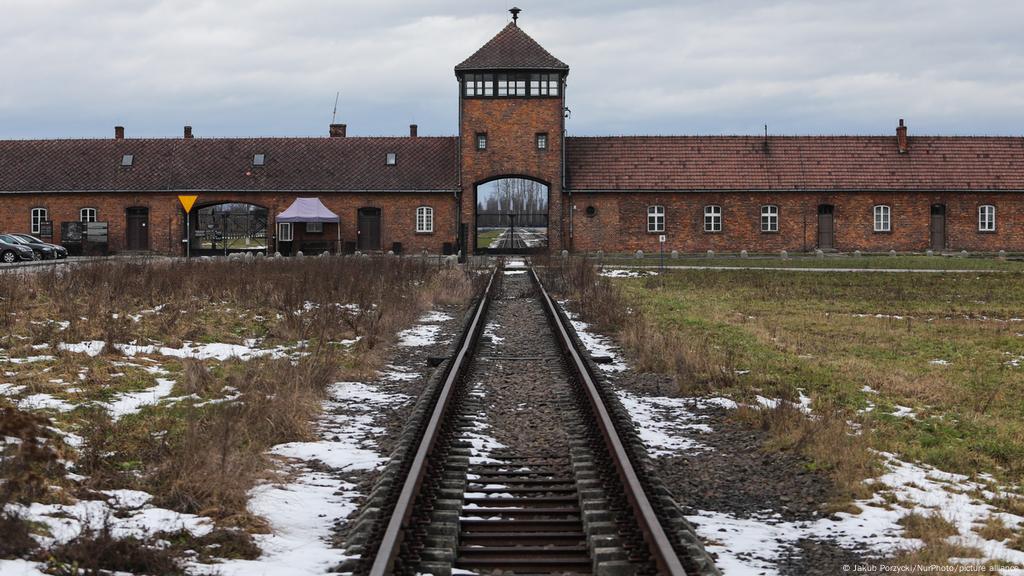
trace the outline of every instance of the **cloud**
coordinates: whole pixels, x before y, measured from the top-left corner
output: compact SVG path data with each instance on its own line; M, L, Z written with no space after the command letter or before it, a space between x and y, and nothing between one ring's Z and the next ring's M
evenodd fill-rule
M339 121L349 124L351 134L401 134L415 121L423 134L453 134L457 128L457 90L452 69L507 23L506 3L300 0L6 0L0 24L0 137L108 136L114 124L126 124L129 136L177 136L183 124L192 123L198 136L325 135L336 91L340 91ZM1024 42L1017 29L1024 18L1024 4L992 1L756 1L624 2L572 0L524 7L520 25L571 68L567 98L573 113L567 127L574 134L663 133L759 133L766 122L773 133L891 133L898 117L906 117L913 133L1020 134L1024 125Z

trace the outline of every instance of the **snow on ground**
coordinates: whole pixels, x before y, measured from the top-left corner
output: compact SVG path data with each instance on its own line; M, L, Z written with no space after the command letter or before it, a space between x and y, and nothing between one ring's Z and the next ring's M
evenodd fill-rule
M611 358L610 362L597 364L601 370L607 372L621 372L627 369L627 365L618 353L618 347L609 338L590 332L588 324L578 319L578 316L567 308L564 302L559 302L574 328L581 342L593 357L604 357Z
M648 271L632 269L605 269L598 274L601 276L615 278L632 278L652 276L656 276L659 272L647 270Z
M323 573L346 558L343 550L333 547L329 540L336 521L346 518L357 509L356 501L360 496L354 484L339 477L344 471L371 470L384 464L386 459L376 451L373 439L382 430L373 424L373 414L405 402L409 398L399 394L384 394L371 385L354 382L340 382L332 385L319 426L319 441L293 442L274 447L270 452L291 459L288 466L293 474L285 484L262 484L251 491L249 509L267 520L271 527L271 534L254 536L263 553L257 560L230 560L214 565L192 565L189 570L196 573L242 576L258 575L293 576ZM329 466L332 471L325 471L314 462ZM355 410L355 415L344 413Z
M119 393L113 401L104 404L113 420L118 420L126 415L136 413L145 406L157 404L170 394L175 384L174 380L169 379L157 378L157 385L138 392Z
M494 344L499 344L503 342L505 338L497 335L496 331L499 327L498 323L492 322L488 322L485 327L483 335L487 338Z
M984 486L962 475L946 473L930 467L901 461L891 454L882 454L888 472L874 481L878 487L889 490L899 498L899 503L892 507L880 496L855 503L863 510L860 514L838 513L835 519L823 518L812 521L796 522L782 521L771 511L748 518L740 518L729 514L703 510L688 518L706 542L707 550L718 554L718 565L726 576L752 573L775 574L774 564L784 550L804 538L836 540L843 547L867 546L878 554L885 555L922 546L919 540L904 537L902 528L897 522L912 510L923 515L940 514L959 530L959 535L950 537L950 542L980 549L987 559L1005 563L1024 564L1024 552L1011 549L1002 542L986 540L973 531L991 516L999 517L1011 528L1024 525L1024 517L997 511L978 496L993 497L993 493ZM970 564L980 560L962 559L959 563ZM1004 571L1008 574L1024 572Z
M189 342L185 342L181 348L173 348L156 345L115 344L115 347L127 356L135 356L141 354L156 354L167 356L202 360L211 359L222 361L232 358L247 360L263 356L269 356L273 358L281 358L287 356L286 348L282 347L277 347L269 349L261 349L246 345L222 343L196 344Z
M436 343L441 332L441 327L437 323L443 322L453 319L450 315L437 311L432 311L421 317L418 325L403 331L398 334L398 346L413 347L427 346Z
M721 401L731 402L724 399L718 399L713 403L704 399L659 397L635 395L619 389L617 395L624 406L630 413L651 456L656 457L685 452L694 453L712 449L693 437L713 432L709 425L699 422L705 418L694 410L712 405L721 405Z
M882 453L887 473L869 481L880 491L892 492L899 500L894 507L879 495L855 503L863 510L860 514L838 513L834 519L825 518L800 522L784 521L771 509L750 517L738 517L727 513L701 510L688 518L705 541L709 551L718 554L718 565L726 576L737 574L776 574L774 566L784 551L803 539L831 539L846 547L866 546L881 556L920 546L920 541L904 537L898 521L912 511L925 515L939 513L959 530L959 535L950 538L951 542L980 549L987 559L1024 564L1024 552L1011 549L1005 543L986 540L972 531L991 516L1000 517L1009 528L1024 527L1024 517L998 511L984 500L1009 493L1001 488L994 493L988 482L979 482L962 475L948 473L926 466L903 461L890 454ZM736 402L722 398L709 399L687 398L645 397L618 390L619 398L630 412L652 457L695 452L708 449L700 441L700 435L714 432L695 411L706 406L737 407ZM780 400L757 397L757 403L766 408L777 406ZM806 412L810 411L810 399L802 394L797 407ZM897 414L913 417L904 410L897 406Z

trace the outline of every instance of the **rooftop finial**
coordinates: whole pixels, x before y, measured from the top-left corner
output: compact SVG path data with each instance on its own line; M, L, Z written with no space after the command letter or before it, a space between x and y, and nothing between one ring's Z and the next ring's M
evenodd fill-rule
M517 7L513 7L508 11L512 14L513 20L513 24L517 25L517 21L519 16L519 14L522 10Z

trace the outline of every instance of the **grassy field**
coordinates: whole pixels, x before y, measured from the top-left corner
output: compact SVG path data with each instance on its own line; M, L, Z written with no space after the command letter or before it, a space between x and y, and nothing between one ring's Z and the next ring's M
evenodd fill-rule
M839 500L866 496L863 480L879 471L872 449L886 451L948 471L974 475L987 472L1008 486L1024 487L1024 273L970 274L793 273L780 271L672 270L660 275L598 280L586 265L560 262L548 274L586 319L605 332L616 334L637 369L674 375L682 395L726 394L756 405L756 396L796 400L806 394L819 418L808 420L795 411L739 410L736 417L773 431L776 448L802 450L816 467L831 471L841 492Z
M745 258L734 256L722 256L710 257L689 255L674 259L665 254L664 266L760 267L771 268L838 268L948 270L954 269L973 270L993 270L1024 271L1024 259L1010 258L1004 260L994 257L923 256L917 255L866 255L862 256L842 255L830 255L820 258L804 255L792 255L785 260L778 256L752 256ZM606 265L619 266L661 266L662 260L658 254L649 254L641 259L623 255L611 255L599 260Z

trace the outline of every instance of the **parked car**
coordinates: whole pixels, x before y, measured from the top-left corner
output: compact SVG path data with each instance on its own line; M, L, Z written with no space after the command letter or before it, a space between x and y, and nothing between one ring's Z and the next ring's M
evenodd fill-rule
M20 244L27 246L33 251L37 260L43 260L56 259L56 251L53 246L45 243L39 243L31 242L22 238L15 234L1 234L0 240L11 243Z
M31 247L12 238L8 240L6 236L0 234L0 262L7 263L13 263L18 261L35 259L35 252Z
M67 258L68 254L68 250L62 246L45 242L40 239L29 234L19 233L12 233L10 235L21 239L31 244L51 247L54 251L56 258L60 259Z

